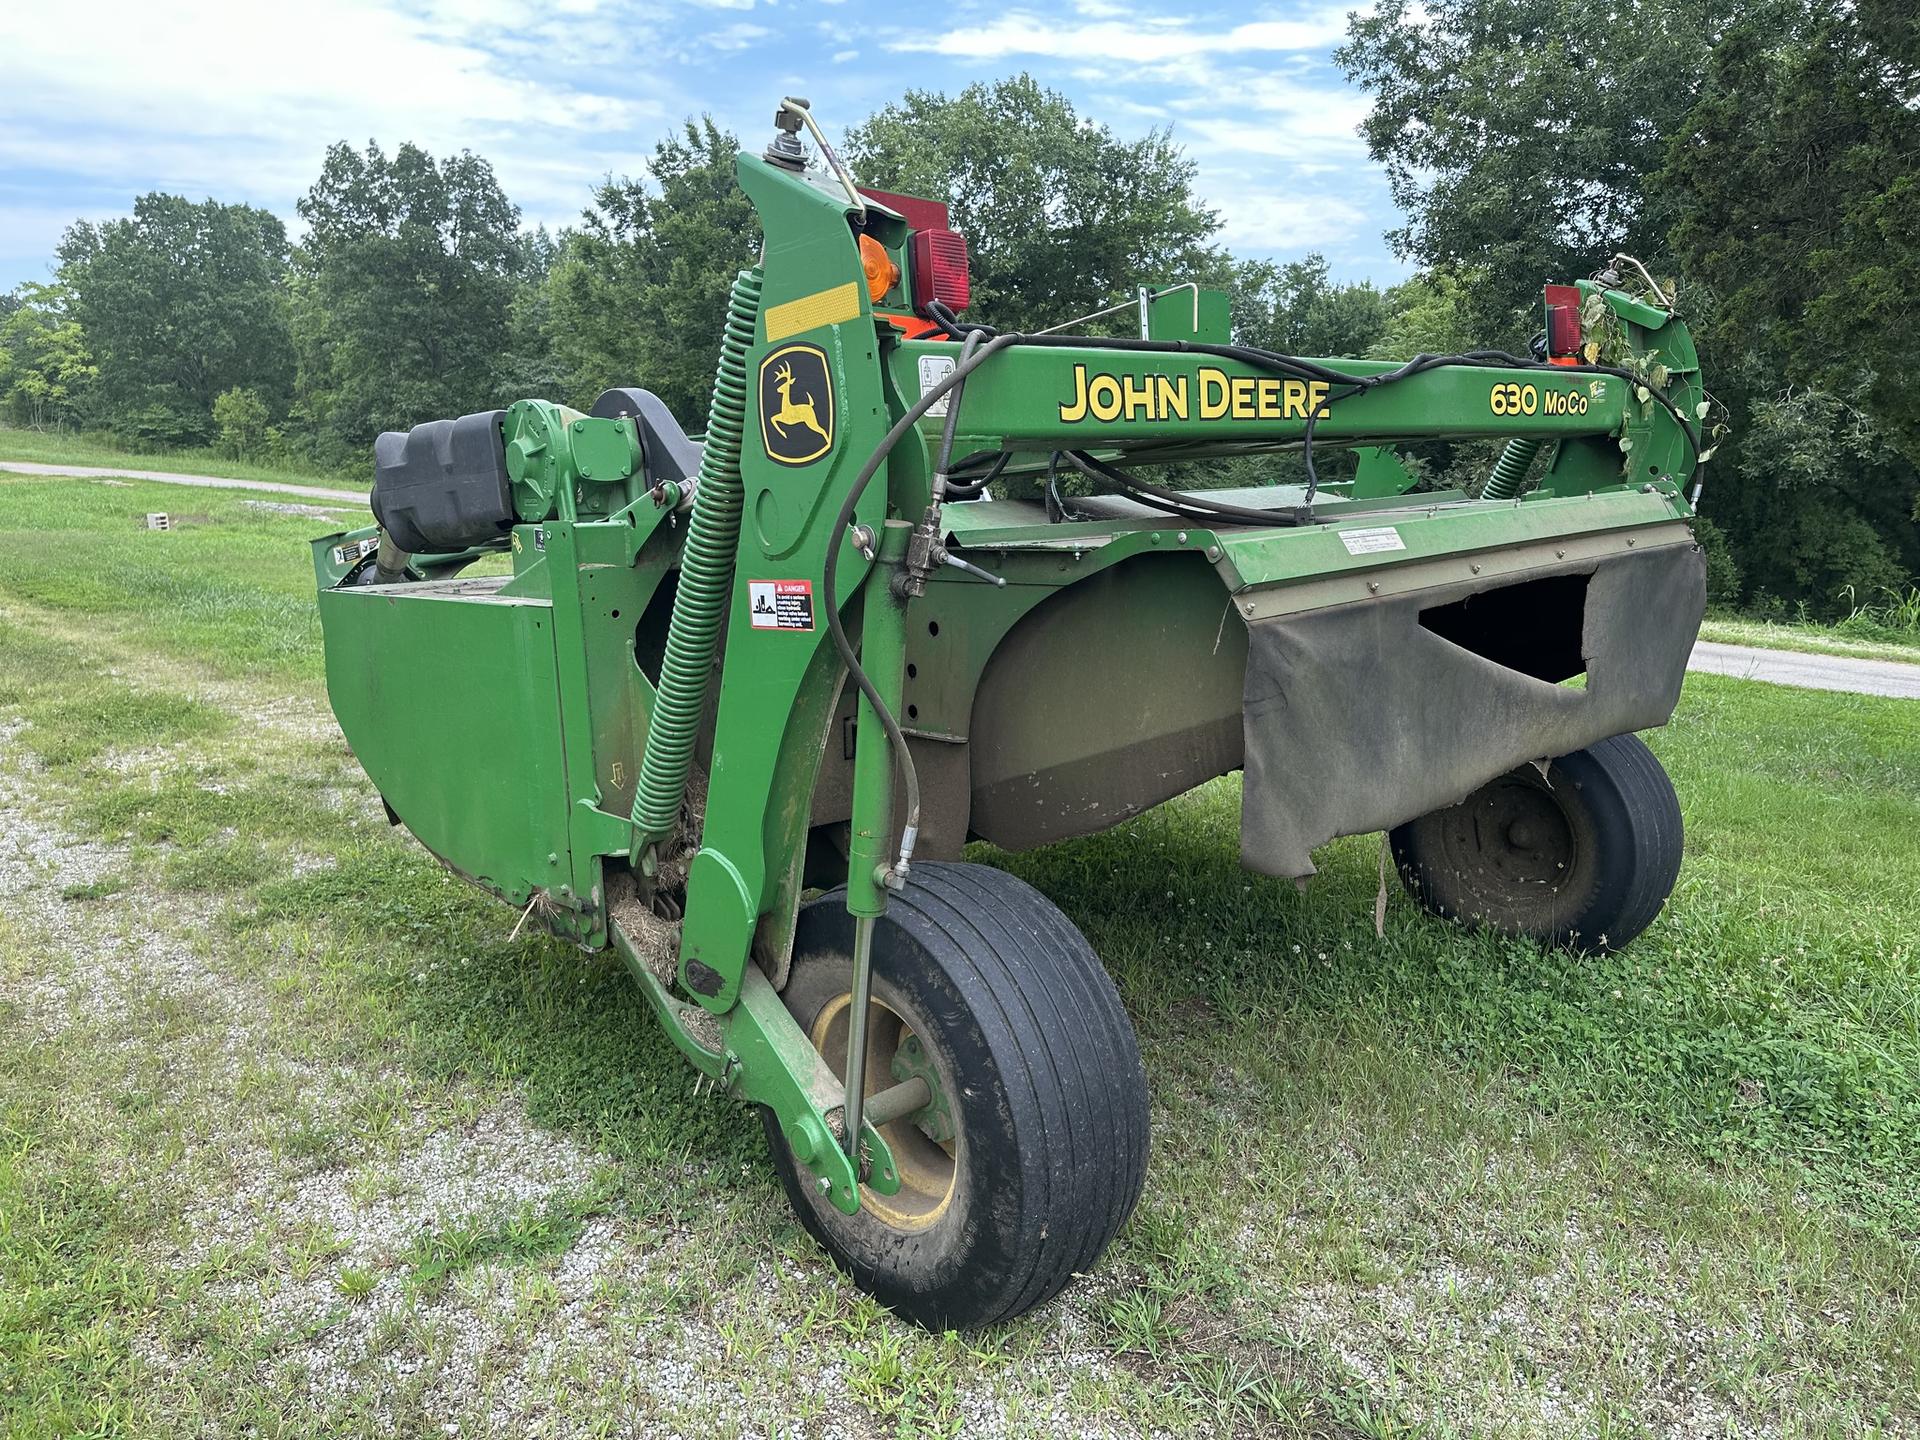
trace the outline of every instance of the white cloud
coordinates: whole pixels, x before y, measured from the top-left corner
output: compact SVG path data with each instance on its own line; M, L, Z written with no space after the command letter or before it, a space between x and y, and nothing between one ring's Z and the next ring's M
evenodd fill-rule
M1277 187L1271 174L1264 176L1243 175L1229 192L1233 202L1222 210L1223 227L1220 238L1233 250L1254 255L1336 249L1362 229L1369 217L1357 206L1337 196L1298 193L1287 187Z
M767 27L747 22L737 22L700 36L700 42L715 50L730 51L744 49L775 33Z
M1246 22L1223 30L1198 30L1183 19L1137 15L1133 20L1099 19L1083 24L1066 24L1027 12L1014 12L982 26L965 26L932 37L900 39L889 43L889 49L981 59L1026 55L1078 60L1100 59L1149 64L1200 56L1319 50L1338 42L1345 34L1347 9L1331 8L1313 12L1303 19Z

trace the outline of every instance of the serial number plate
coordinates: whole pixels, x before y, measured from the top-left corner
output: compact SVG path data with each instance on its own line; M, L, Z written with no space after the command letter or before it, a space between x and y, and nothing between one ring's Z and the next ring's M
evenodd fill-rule
M1350 555L1355 555L1404 550L1405 545L1397 529L1392 526L1349 530L1340 532L1341 541Z

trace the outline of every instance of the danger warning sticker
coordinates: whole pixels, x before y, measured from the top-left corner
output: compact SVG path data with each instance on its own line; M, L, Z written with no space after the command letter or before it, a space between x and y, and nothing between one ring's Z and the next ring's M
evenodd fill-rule
M758 630L814 631L815 626L812 581L806 579L748 581L751 627Z

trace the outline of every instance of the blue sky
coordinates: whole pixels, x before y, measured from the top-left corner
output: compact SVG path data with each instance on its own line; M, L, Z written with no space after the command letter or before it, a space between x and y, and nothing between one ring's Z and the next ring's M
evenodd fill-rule
M488 157L529 223L570 224L600 177L641 173L654 141L684 116L707 112L757 146L780 94L807 94L831 136L911 86L944 90L1027 70L1124 136L1167 125L1200 167L1198 191L1224 218L1223 239L1239 254L1288 258L1319 249L1341 277L1393 282L1406 273L1381 236L1399 217L1354 131L1367 106L1331 63L1349 7L1308 1L1201 8L1091 0L1038 0L1025 4L890 4L875 0L497 0L98 0L73 12L12 0L0 7L0 287L47 277L53 249L68 222L126 213L135 195L152 189L263 205L295 224L294 201L313 180L329 141L418 142L438 154L469 147Z

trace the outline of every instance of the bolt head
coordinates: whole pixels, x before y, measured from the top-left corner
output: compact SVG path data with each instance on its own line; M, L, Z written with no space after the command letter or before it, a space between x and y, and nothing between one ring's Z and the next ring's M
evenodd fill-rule
M816 1187L819 1192L824 1195L831 1194L833 1187L833 1183L830 1177L820 1176L816 1182Z

